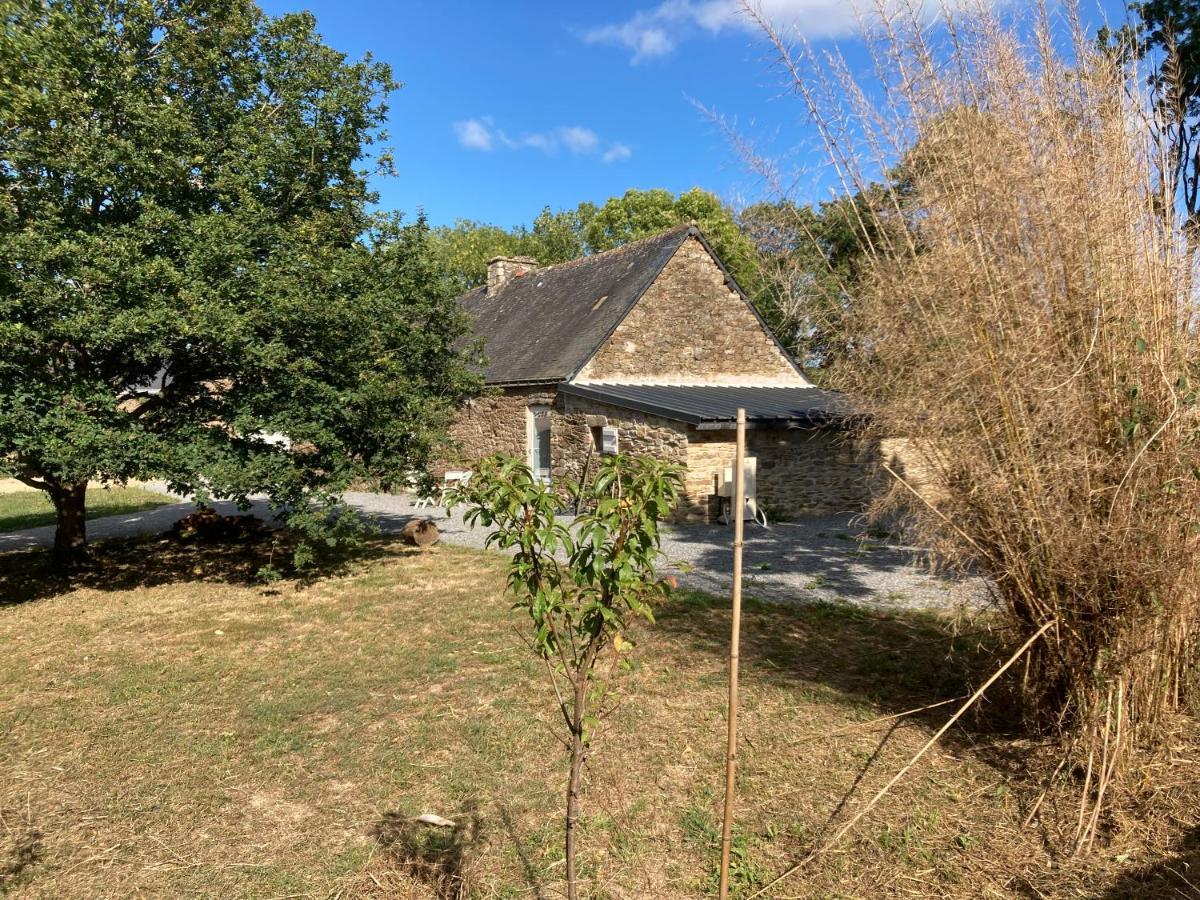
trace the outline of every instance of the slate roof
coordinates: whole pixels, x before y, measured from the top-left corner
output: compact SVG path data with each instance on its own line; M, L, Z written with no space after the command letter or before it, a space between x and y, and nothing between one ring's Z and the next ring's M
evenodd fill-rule
M738 407L746 408L748 427L811 427L838 423L858 415L850 399L844 394L811 387L700 386L605 384L566 384L558 386L563 393L690 424L702 429L733 427Z
M567 380L580 370L624 317L687 238L700 232L693 226L683 225L656 236L609 251L541 269L512 279L490 298L482 286L463 295L458 301L474 319L474 335L483 339L487 366L484 373L488 384L561 382Z

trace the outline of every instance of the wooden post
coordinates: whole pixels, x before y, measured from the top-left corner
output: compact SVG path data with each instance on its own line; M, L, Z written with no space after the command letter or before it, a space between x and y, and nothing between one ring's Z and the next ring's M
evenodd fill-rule
M729 684L727 722L727 757L719 895L722 900L728 898L732 826L734 802L737 737L739 647L740 641L741 589L745 496L745 409L739 408L737 412L737 432L734 471L735 486L733 507L734 511L733 570L732 589L732 618L729 663Z

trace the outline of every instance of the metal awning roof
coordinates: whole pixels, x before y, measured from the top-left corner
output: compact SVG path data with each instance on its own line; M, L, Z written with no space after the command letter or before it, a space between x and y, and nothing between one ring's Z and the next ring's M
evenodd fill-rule
M730 428L735 424L737 408L745 408L748 427L810 427L841 424L857 415L848 397L841 393L809 387L697 386L563 383L559 388L563 393L690 424L702 429Z

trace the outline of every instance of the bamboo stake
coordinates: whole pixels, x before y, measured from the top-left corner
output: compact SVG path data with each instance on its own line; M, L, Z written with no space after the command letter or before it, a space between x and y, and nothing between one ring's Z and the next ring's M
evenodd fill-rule
M740 407L737 411L737 430L734 472L734 525L731 635L729 661L729 676L727 756L719 894L720 900L727 900L729 887L729 869L731 853L731 837L734 802L737 735L739 646L740 642L741 589L745 496L745 433L746 411Z

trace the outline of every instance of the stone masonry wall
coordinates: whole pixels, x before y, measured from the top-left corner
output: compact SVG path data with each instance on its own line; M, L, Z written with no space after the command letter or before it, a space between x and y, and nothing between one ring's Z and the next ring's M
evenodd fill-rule
M619 428L619 451L624 454L650 457L685 465L688 439L686 425L659 417L563 394L563 405L554 422L552 457L556 475L578 480L587 462L589 447L594 447L590 462L594 466L599 454L592 426L588 420L603 416L607 425Z
M825 428L821 429L755 430L749 432L747 451L758 458L757 476L759 497L769 511L774 510L777 516L799 517L844 512L861 512L870 500L873 475L877 467L878 453L875 443L857 439L847 432Z
M772 519L861 511L869 499L878 455L873 445L832 429L749 429L747 433L747 455L757 458L757 502ZM689 434L687 487L689 498L687 516L689 520L711 519L718 509L713 478L721 478L724 468L732 466L735 453L735 433L730 431L693 431Z
M690 238L682 245L621 324L579 374L577 382L770 384L802 386L808 383L795 371L740 295L725 282L723 272L698 239Z
M546 387L511 388L475 399L458 411L456 420L450 430L450 436L457 445L446 460L433 468L438 476L447 469L467 464L494 453L503 453L526 458L528 446L528 429L527 408L531 405L554 405L557 391Z
M619 429L620 451L635 455L649 455L685 466L685 496L672 518L677 521L712 521L719 510L714 481L734 460L734 431L700 431L675 421L556 393L543 387L507 389L501 394L480 398L462 411L451 433L460 446L449 460L435 468L435 475L499 451L524 459L528 451L528 406L537 404L551 407L552 478L558 483L581 478L591 450L590 465L595 466L600 456L594 431L600 420ZM878 481L879 446L831 429L751 429L747 431L747 453L757 458L757 492L759 503L774 518L861 511Z
M594 447L593 426L588 424L589 417L603 417L606 423L620 428L620 451L635 455L648 455L685 464L687 442L684 424L558 393L544 388L509 388L498 394L479 398L460 412L450 434L457 445L456 451L437 471L459 464L466 464L494 453L505 453L524 459L528 452L528 406L548 405L551 417L551 477L556 480L580 478L587 462L589 448ZM597 446L592 453L593 465L599 453Z

